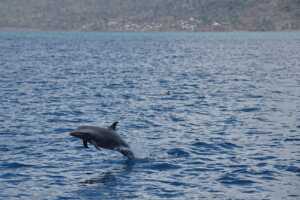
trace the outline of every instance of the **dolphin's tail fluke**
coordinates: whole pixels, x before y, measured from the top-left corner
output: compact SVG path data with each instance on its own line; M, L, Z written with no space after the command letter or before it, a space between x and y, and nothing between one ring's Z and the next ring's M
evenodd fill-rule
M123 147L116 149L122 154L128 158L128 159L133 160L135 157L132 151L127 147Z

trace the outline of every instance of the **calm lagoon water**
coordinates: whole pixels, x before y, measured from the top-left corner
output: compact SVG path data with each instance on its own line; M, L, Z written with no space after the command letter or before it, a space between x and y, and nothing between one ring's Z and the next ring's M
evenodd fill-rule
M300 32L287 33L0 33L0 199L171 199L300 199ZM117 152L106 150L98 151L93 147L86 149L78 139L69 136L68 132L83 124L108 126L115 121L119 121L118 133L130 144L138 159L130 163Z

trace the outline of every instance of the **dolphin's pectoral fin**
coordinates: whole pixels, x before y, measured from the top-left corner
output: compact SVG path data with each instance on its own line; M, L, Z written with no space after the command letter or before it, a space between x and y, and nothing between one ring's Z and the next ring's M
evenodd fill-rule
M83 139L83 144L85 148L88 148L88 144L87 140Z
M118 121L117 121L113 123L109 128L113 130L116 130L116 127L118 123Z

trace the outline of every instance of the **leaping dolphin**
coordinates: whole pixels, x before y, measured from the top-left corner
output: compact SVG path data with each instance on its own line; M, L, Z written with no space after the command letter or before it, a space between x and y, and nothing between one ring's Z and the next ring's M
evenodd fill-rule
M82 139L84 147L88 148L88 143L93 144L99 151L101 147L102 148L118 151L129 159L134 159L134 155L129 146L116 132L116 127L118 123L119 122L114 122L112 125L107 128L103 128L95 126L81 126L75 130L71 132L70 131L70 135Z

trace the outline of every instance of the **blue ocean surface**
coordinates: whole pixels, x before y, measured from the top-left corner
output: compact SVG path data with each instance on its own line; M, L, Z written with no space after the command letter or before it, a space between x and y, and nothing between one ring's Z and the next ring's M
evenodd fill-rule
M44 200L85 199L221 199L300 199L300 32L266 33L50 33L25 33L1 32L0 40L0 199ZM129 162L118 152L103 149L99 151L92 146L85 149L79 139L71 137L68 133L81 125L109 126L113 121L119 121L118 132L130 145L137 159Z

